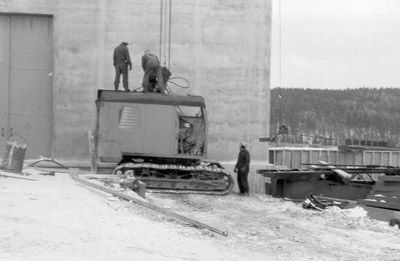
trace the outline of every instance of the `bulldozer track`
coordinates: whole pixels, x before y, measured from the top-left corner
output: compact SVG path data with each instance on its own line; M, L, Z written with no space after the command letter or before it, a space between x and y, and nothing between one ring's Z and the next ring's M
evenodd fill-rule
M196 194L219 195L226 195L232 190L234 183L232 178L228 171L221 167L203 165L195 166L189 166L165 164L139 163L124 163L115 167L113 174L124 176L131 175L133 174L134 178L139 180L145 183L148 190L152 192L183 194Z

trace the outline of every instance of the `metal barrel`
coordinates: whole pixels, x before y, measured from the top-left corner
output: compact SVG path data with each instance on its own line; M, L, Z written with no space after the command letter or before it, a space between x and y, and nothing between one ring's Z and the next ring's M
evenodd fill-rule
M25 157L26 150L27 146L16 146L14 149L12 156L11 166L10 170L16 172L21 173L23 168L23 165Z
M4 157L2 163L2 168L13 172L20 173L22 172L27 146L27 144L23 143L19 143L15 141L13 142L7 141L5 151Z

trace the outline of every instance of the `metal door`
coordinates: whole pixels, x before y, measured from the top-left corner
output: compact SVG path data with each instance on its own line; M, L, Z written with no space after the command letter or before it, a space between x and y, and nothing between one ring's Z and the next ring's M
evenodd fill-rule
M26 158L37 158L40 156L50 157L51 153L53 110L52 76L53 66L53 44L52 37L53 33L52 18L39 16L3 16L3 21L8 21L8 35L4 33L3 42L8 43L8 49L3 54L8 62L7 70L8 78L8 82L1 86L1 93L7 93L8 101L6 112L7 137L16 133L26 138L28 142L28 148Z

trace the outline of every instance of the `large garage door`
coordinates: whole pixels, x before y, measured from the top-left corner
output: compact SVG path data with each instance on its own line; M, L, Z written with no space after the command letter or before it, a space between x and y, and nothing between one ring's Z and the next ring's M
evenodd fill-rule
M52 88L53 56L53 32L52 17L44 16L34 16L0 15L0 125L1 145L12 134L18 134L26 138L29 146L27 152L26 158L36 158L40 156L51 157L51 151L53 114L53 92ZM18 135L13 135L10 139L19 139Z

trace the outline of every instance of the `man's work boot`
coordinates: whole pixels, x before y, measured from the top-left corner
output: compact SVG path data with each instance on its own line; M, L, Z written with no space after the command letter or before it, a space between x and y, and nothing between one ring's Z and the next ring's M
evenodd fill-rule
M114 91L118 91L118 87L114 87Z

